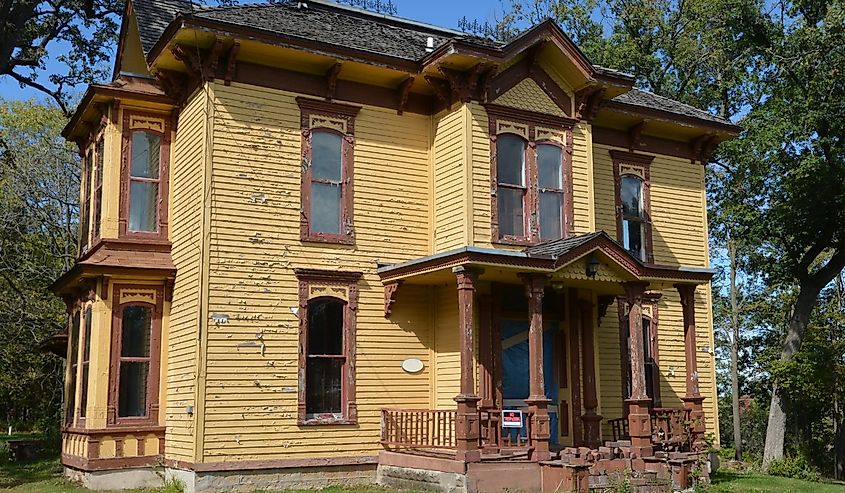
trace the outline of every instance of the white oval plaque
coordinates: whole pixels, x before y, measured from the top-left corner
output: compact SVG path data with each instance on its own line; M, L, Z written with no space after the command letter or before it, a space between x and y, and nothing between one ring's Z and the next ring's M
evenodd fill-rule
M418 359L414 358L410 358L402 361L402 367L404 371L411 373L417 373L423 370L424 365L422 361Z

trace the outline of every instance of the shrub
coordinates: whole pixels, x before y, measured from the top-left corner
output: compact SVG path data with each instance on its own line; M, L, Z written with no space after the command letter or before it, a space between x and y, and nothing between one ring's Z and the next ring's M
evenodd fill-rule
M786 456L781 459L774 461L770 464L767 472L771 475L816 482L820 481L821 476L803 456Z

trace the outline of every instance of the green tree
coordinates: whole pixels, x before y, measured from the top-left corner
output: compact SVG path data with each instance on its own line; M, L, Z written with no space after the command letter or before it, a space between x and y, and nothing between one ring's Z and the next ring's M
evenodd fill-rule
M75 252L79 181L78 157L59 134L66 121L61 111L32 101L0 101L0 341L0 416L13 426L23 428L57 426L62 397L61 359L40 352L38 345L66 324L65 305L49 291L47 286L72 264Z

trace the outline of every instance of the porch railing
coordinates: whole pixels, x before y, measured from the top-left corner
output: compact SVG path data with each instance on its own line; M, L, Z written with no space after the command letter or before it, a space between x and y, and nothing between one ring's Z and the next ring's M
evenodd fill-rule
M503 449L528 448L532 447L531 434L532 413L523 410L523 424L522 428L502 428L502 409L487 409L479 411L480 437L479 445L482 450L497 449Z
M382 409L381 416L381 436L380 440L383 445L401 448L436 449L456 449L456 435L455 430L456 410L399 409Z
M652 408L650 411L652 435L652 442L667 449L686 449L690 446L691 428L692 424L690 420L689 410L682 408ZM630 439L627 417L607 420L611 427L614 441Z

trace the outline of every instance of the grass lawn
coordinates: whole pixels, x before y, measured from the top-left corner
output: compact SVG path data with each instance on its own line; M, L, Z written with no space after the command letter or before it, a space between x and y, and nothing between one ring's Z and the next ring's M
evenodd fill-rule
M817 483L772 476L756 473L743 473L719 472L712 479L712 484L705 488L700 488L699 491L709 493L845 493L845 484Z

